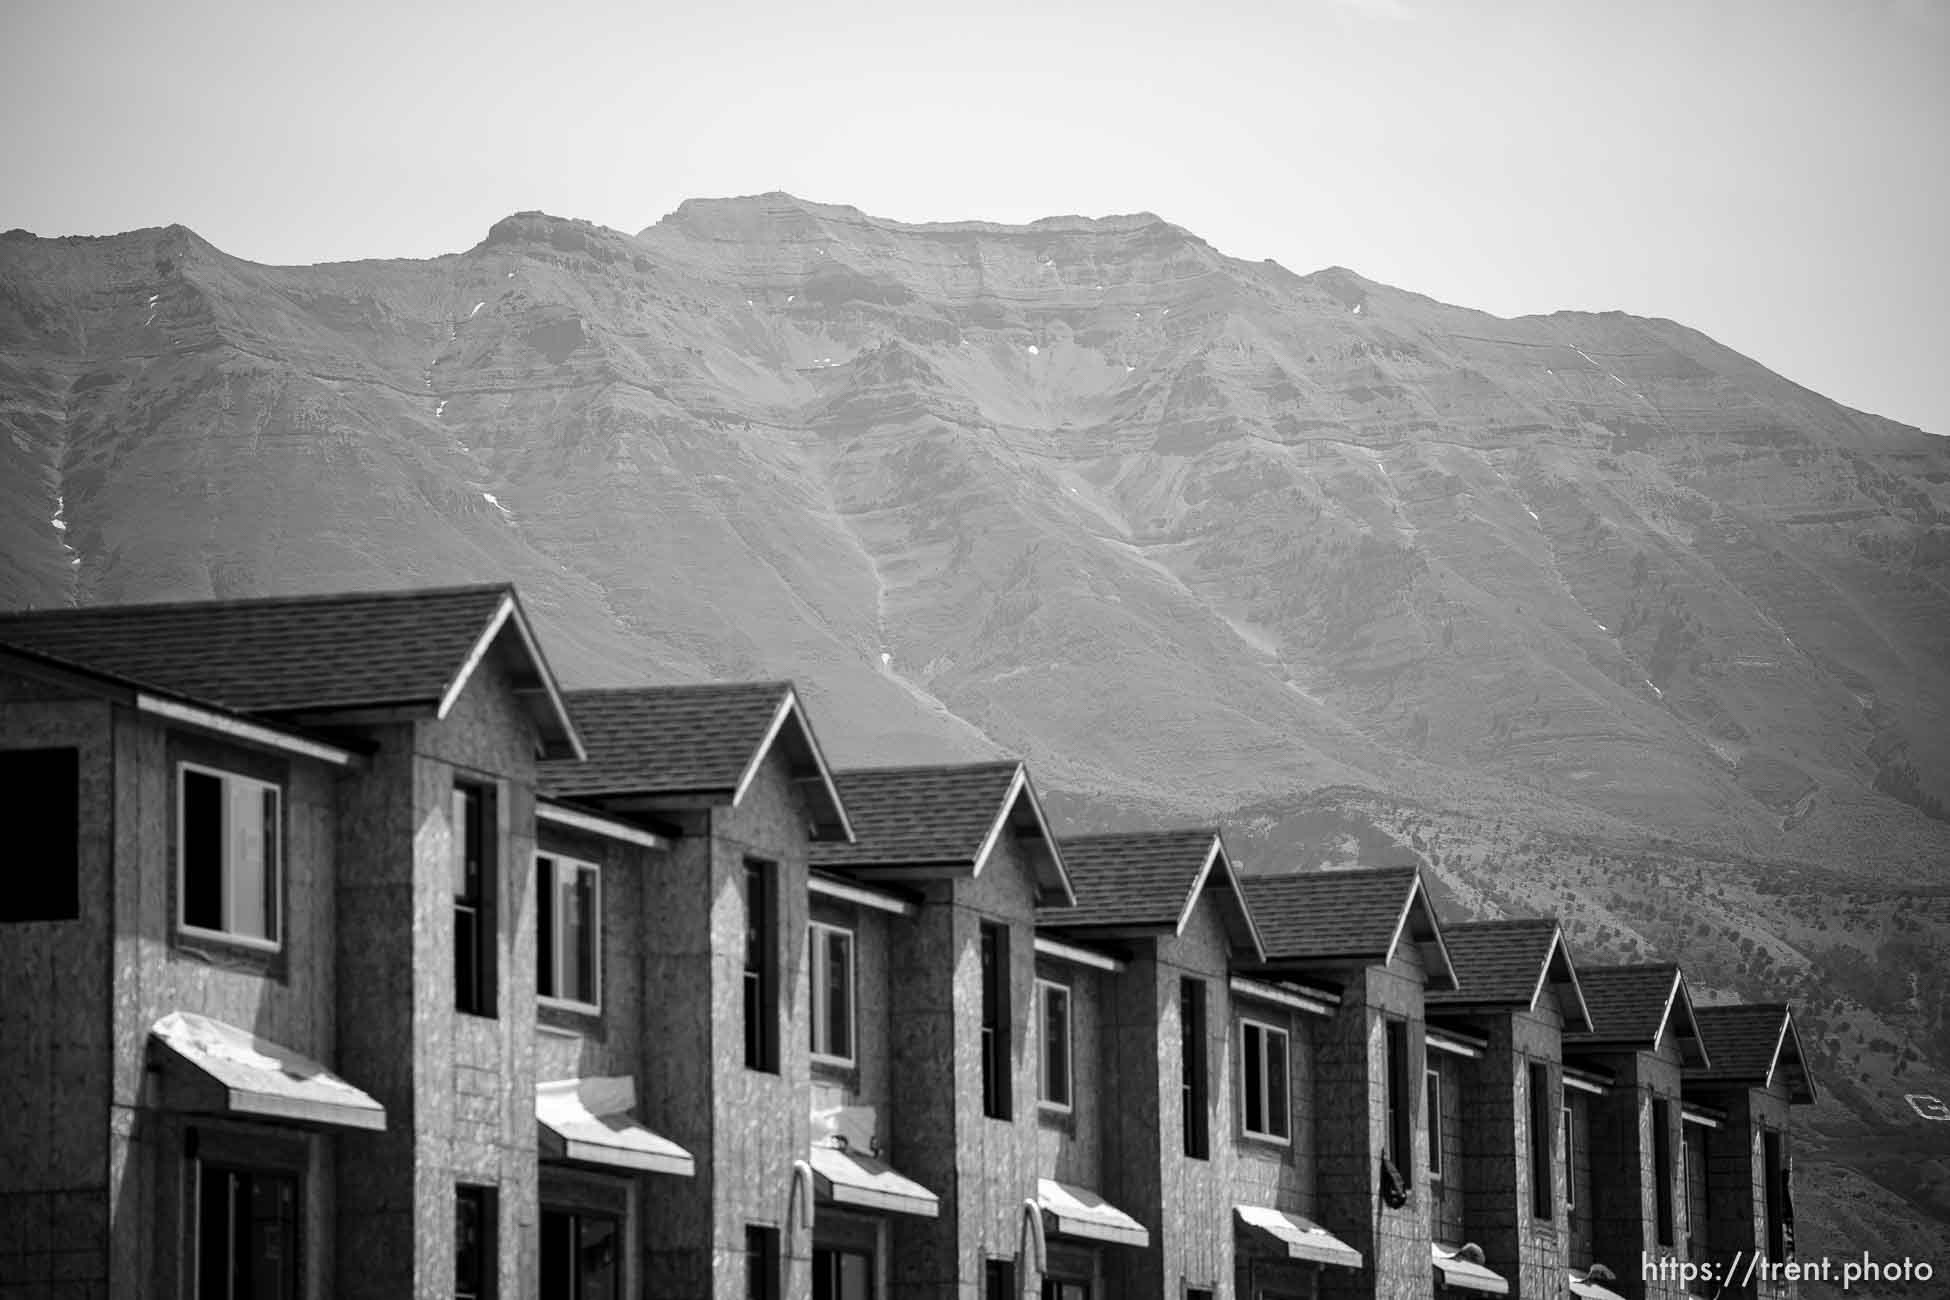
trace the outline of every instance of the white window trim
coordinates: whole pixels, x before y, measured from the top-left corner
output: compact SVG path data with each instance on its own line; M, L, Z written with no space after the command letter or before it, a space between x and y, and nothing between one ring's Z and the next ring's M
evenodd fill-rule
M1076 1092L1074 1068L1074 1023L1073 994L1069 985L1037 977L1036 982L1037 1031L1039 1050L1046 1037L1048 1022L1047 996L1052 990L1062 995L1064 1020L1065 1079L1069 1096L1067 1100L1058 1100L1046 1097L1049 1081L1047 1063L1039 1058L1038 1071L1038 1107L1051 1113L1070 1114L1074 1111Z
M1292 1072L1290 1031L1287 1027L1248 1017L1240 1017L1240 1102L1241 1132L1250 1140L1284 1147L1291 1145ZM1249 1027L1259 1030L1262 1034L1260 1091L1269 1121L1273 1112L1268 1093L1265 1065L1271 1055L1267 1039L1277 1034L1286 1068L1282 1072L1284 1096L1282 1109L1286 1116L1288 1133L1284 1136L1272 1132L1255 1129L1246 1099L1246 1032Z
M1431 1128L1428 1136L1429 1146L1429 1175L1439 1182L1443 1177L1442 1157L1443 1115L1442 1103L1443 1073L1437 1066L1425 1065L1425 1087L1428 1098L1434 1103L1429 1109Z
M577 870L588 870L594 877L591 936L593 948L591 963L591 980L597 995L594 1002L537 993L538 1002L549 1007L590 1014L600 1014L603 983L603 920L604 916L602 872L599 864L550 851L537 851L535 857L538 886L542 875L540 865L545 859L557 864L549 885L557 890L557 904L553 911L558 930L551 943L556 967L550 974L555 987L561 987L564 946L559 928L562 920L559 889L561 869L564 865Z
M813 1047L810 1059L823 1064L851 1067L857 1060L857 1023L859 1002L857 984L857 937L854 930L841 926L815 921L809 923L812 973L810 996L813 1041L818 1044L826 1040L830 1013L826 993L827 936L838 935L846 939L847 1035L844 1054L828 1053Z
M176 878L177 894L176 925L179 933L268 952L281 952L284 926L282 886L287 861L283 836L284 805L283 788L278 784L201 763L178 761L176 781ZM273 855L275 864L266 886L271 901L276 939L266 939L233 931L192 925L184 918L187 903L186 800L185 774L191 772L212 776L226 783L234 782L276 794L277 811L269 832L275 843ZM227 835L223 840L225 857L221 867L227 888L229 871ZM224 910L228 911L228 888ZM228 796L224 804L227 816Z

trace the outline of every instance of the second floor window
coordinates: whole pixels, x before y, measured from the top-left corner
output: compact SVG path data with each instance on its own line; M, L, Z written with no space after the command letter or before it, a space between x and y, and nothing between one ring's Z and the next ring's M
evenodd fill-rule
M601 906L600 873L596 865L551 854L537 855L538 931L537 983L539 995L548 1000L594 1011L601 1005Z
M1386 1155L1398 1171L1408 1168L1403 1178L1412 1177L1412 1117L1410 1059L1407 1025L1403 1020L1386 1020L1386 1090L1387 1112Z
M1181 1072L1181 1102L1184 1155L1191 1158L1203 1160L1210 1157L1206 982L1199 979L1184 976L1181 980L1180 999Z
M746 927L743 984L743 1012L746 1067L776 1074L779 1070L778 1005L778 941L775 866L771 863L749 858L743 866L743 893Z
M1039 1098L1045 1108L1060 1111L1069 1111L1073 1104L1072 1069L1071 990L1064 984L1038 979L1037 986L1041 1010L1042 1036Z
M496 817L492 789L482 784L459 782L452 790L450 814L453 852L455 933L454 942L455 1005L459 1011L482 1016L494 1016L494 987L495 924L494 919Z
M1440 1067L1432 1062L1425 1069L1425 1087L1427 1091L1427 1120L1429 1151L1428 1168L1433 1179L1439 1182L1443 1172L1442 1153L1443 1136L1442 1116L1443 1096L1443 1074Z
M1247 1019L1241 1023L1242 1052L1243 1126L1248 1136L1284 1142L1290 1138L1290 1109L1287 1080L1290 1045L1286 1029Z
M817 1058L849 1065L855 1060L854 1033L854 934L849 930L815 922L810 928L812 975L811 1051Z
M981 995L981 1023L980 1036L984 1114L991 1118L1007 1120L1012 1117L1009 1027L1009 962L1007 929L1001 925L984 923L980 931Z
M1782 1134L1775 1130L1763 1130L1763 1187L1767 1253L1771 1262L1786 1262L1791 1256L1791 1232L1786 1212L1788 1171L1783 1156Z
M1529 1131L1533 1218L1547 1221L1553 1219L1556 1200L1554 1183L1555 1163L1552 1150L1555 1119L1561 1107L1561 1101L1551 1089L1549 1064L1532 1061L1528 1066Z
M1575 1212L1578 1204L1577 1191L1578 1180L1576 1163L1575 1114L1567 1093L1567 1098L1561 1106L1563 1159L1566 1181L1566 1212Z
M1660 1246L1672 1246L1675 1242L1673 1181L1674 1177L1671 1131L1671 1103L1663 1098L1655 1098L1651 1103L1651 1117L1657 1241Z
M179 923L184 928L259 947L276 948L280 941L281 841L280 792L276 785L212 768L186 763L179 765L178 799Z
M10 856L22 867L11 873L7 888L0 892L0 923L78 919L81 915L79 897L79 752L75 747L0 750L0 792L10 829Z

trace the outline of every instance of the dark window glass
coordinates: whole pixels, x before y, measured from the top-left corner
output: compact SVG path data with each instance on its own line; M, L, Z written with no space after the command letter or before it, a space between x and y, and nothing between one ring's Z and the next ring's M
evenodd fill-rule
M1708 1227L1710 1219L1707 1174L1710 1134L1704 1126L1682 1122L1682 1153L1684 1169L1687 1257L1690 1262L1703 1265L1710 1262L1708 1247ZM1694 1290L1701 1289L1696 1283Z
M1016 1286L1014 1261L988 1260L985 1264L984 1278L985 1288L985 1300L1020 1300Z
M1528 1096L1531 1188L1534 1217L1541 1220L1553 1220L1555 1202L1553 1141L1560 1104L1550 1085L1550 1072L1548 1064L1532 1062L1528 1068Z
M1181 1046L1181 1100L1184 1154L1189 1158L1209 1159L1208 1023L1205 981L1186 977L1181 979L1180 1016Z
M195 1267L197 1300L294 1300L299 1291L300 1257L298 1186L296 1175L204 1165L199 1168Z
M1050 1277L1046 1276L1043 1281L1041 1292L1043 1300L1090 1300L1091 1290L1088 1281Z
M455 785L450 806L454 843L455 955L455 1003L458 1010L479 1016L494 1016L494 831L496 823L491 790L484 786L463 783Z
M1784 1167L1781 1133L1765 1129L1763 1136L1764 1209L1766 1218L1767 1248L1770 1261L1785 1262L1789 1255L1784 1212L1786 1171Z
M59 921L79 918L78 805L78 751L75 747L0 751L0 791L12 840L9 856L17 865L0 894L0 922Z
M1406 1022L1390 1019L1386 1024L1387 1110L1388 1114L1387 1155L1399 1171L1409 1166L1403 1177L1411 1176L1410 1156L1412 1152L1412 1119L1409 1048Z
M829 1247L815 1246L813 1254L813 1300L871 1300L874 1295L872 1257L864 1252Z
M621 1230L616 1217L592 1213L544 1208L541 1213L540 1294L553 1300L619 1300L621 1292Z
M748 1068L776 1073L779 1068L776 889L772 864L750 858L744 865L744 891L746 922L746 935L743 991L745 1063Z
M1040 1098L1055 1106L1069 1107L1073 1102L1070 1076L1071 1068L1071 1031L1070 992L1067 986L1039 980L1038 989L1042 1004L1043 1031Z
M1009 969L1007 931L1003 926L984 923L980 931L982 994L981 1045L984 1114L992 1118L1008 1120L1012 1112L1009 1028Z
M780 1280L779 1275L780 1234L776 1228L748 1226L746 1230L746 1263L748 1300L778 1300Z
M223 790L221 778L201 771L182 771L183 924L217 932L224 929L223 888Z
M495 1189L483 1186L461 1185L456 1188L456 1300L488 1300L494 1293L497 1257L494 1245L496 1238Z
M1651 1107L1652 1116L1657 1242L1664 1247L1674 1245L1674 1200L1673 1191L1674 1173L1671 1142L1671 1105L1666 1099L1653 1099Z

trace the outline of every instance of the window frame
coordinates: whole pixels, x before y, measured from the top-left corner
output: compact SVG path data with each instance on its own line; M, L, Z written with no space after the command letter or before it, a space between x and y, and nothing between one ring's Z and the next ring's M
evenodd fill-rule
M1060 1114L1073 1114L1076 1102L1073 992L1068 984L1038 976L1035 982L1040 1046L1038 1072L1038 1109ZM1060 997L1063 1017L1062 1040L1063 1054L1063 1097L1051 1096L1049 1040L1051 996Z
M1576 1142L1575 1108L1566 1096L1560 1104L1566 1191L1565 1204L1567 1218L1574 1217L1577 1209Z
M1675 1199L1673 1192L1675 1165L1673 1158L1671 1129L1673 1114L1672 1104L1666 1097L1650 1098L1650 1120L1653 1155L1653 1176L1655 1184L1655 1239L1658 1247L1671 1249L1677 1246Z
M1555 1185L1556 1160L1552 1133L1556 1126L1550 1117L1562 1107L1561 1086L1556 1107L1551 1104L1551 1069L1548 1062L1531 1060L1526 1062L1526 1082L1528 1114L1529 1161L1532 1182L1531 1217L1537 1223L1553 1223L1557 1220Z
M855 930L838 924L814 920L808 925L811 969L810 990L810 1057L816 1063L850 1068L856 1064L858 1056L858 1012L857 935ZM827 976L830 947L836 937L844 940L846 964L845 1043L841 1052L829 1051L831 1009Z
M500 787L495 781L456 773L448 795L448 815L450 826L450 869L454 877L454 1011L487 1019L498 1019L500 848ZM468 893L461 890L466 881L465 859L469 821L461 812L469 795L478 800L479 866ZM470 983L463 983L460 967L462 926L471 932L475 962Z
M603 1006L603 937L604 923L602 869L599 863L549 850L537 850L534 855L537 881L537 998L544 1006L600 1016ZM595 998L592 1002L543 991L544 977L551 988L561 988L564 959L573 960L562 941L563 912L560 906L561 881L560 872L566 866L593 876L590 924L586 932L590 945L590 979ZM545 916L555 934L543 935ZM551 962L542 962L544 937ZM546 912L543 905L544 890L548 895Z
M1292 1145L1291 1031L1289 1027L1242 1014L1240 1018L1240 1114L1242 1135L1249 1140L1283 1147ZM1280 1134L1271 1128L1254 1128L1255 1119L1250 1102L1248 1060L1248 1035L1256 1031L1260 1037L1258 1086L1263 1120L1270 1120L1277 1114L1286 1131ZM1270 1061L1274 1058L1270 1040L1275 1034L1279 1038L1281 1103L1276 1112L1270 1096Z
M280 1182L290 1185L292 1212L289 1225L290 1254L285 1268L293 1296L302 1294L305 1286L308 1242L306 1230L307 1175L301 1170L256 1161L198 1154L193 1160L188 1239L190 1295L201 1297L205 1290L203 1243L206 1234L206 1182L213 1175ZM238 1225L232 1222L227 1236L235 1244ZM226 1196L225 1209L228 1214L233 1204Z
M244 947L267 953L281 953L284 947L285 809L284 784L194 760L178 759L175 764L176 931L182 935ZM271 909L273 937L268 939L229 929L215 929L190 923L186 917L188 904L187 793L189 773L215 778L222 789L223 832L220 836L220 908L225 914L224 923L229 925L232 902L229 820L231 782L270 792L275 798L274 814L266 819L266 838L270 850L264 892Z
M1180 1085L1182 1152L1187 1159L1209 1160L1211 1156L1209 1010L1208 981L1194 976L1182 976L1180 982Z
M982 1071L982 1103L985 1118L1010 1122L1014 1115L1011 1041L1012 1019L1010 1004L1010 937L1007 925L982 921L978 935L981 990L980 1044Z
M783 1070L779 1026L779 957L780 873L776 862L756 857L745 857L741 884L745 921L745 950L742 974L744 1064L746 1069L777 1075Z
M1391 1016L1384 1018L1385 1117L1386 1125L1384 1153L1412 1189L1413 1122L1412 1073L1413 1058L1406 1019Z

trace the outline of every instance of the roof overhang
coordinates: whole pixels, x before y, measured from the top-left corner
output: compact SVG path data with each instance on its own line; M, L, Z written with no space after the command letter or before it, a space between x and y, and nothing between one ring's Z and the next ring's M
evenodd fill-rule
M1467 1255L1469 1246L1452 1249L1431 1243L1436 1288L1490 1295L1507 1295L1511 1290L1507 1279Z
M835 902L860 906L894 915L910 916L917 910L915 903L894 893L866 886L815 871L808 875L808 894Z
M1277 1253L1289 1259L1359 1270L1365 1263L1363 1255L1320 1226L1301 1216L1262 1206L1234 1205L1238 1225L1270 1246Z
M1122 971L1126 966L1125 961L1093 949L1068 943L1039 934L1034 940L1034 950L1036 954L1074 965L1112 972Z
M536 1106L539 1154L546 1158L619 1169L690 1177L696 1172L693 1157L678 1144L651 1131L634 1118L635 1092L633 1076L617 1076L559 1080L536 1083Z
M152 1025L151 1038L166 1052L174 1069L164 1071L165 1105L170 1109L287 1123L382 1131L386 1128L386 1113L378 1101L310 1058L230 1024L192 1013L173 1012Z
M139 690L133 699L137 711L246 743L310 758L341 767L353 766L356 756L349 750L309 738L285 728L267 726L228 712L189 704Z
M1234 864L1219 832L1215 831L1205 859L1188 893L1175 927L1175 934L1182 936L1189 924L1195 908L1209 884L1219 889L1230 899L1233 924L1227 927L1238 950L1251 953L1253 962L1263 963L1267 960L1264 942L1244 896Z
M538 822L651 849L669 849L672 843L668 837L619 819L545 799L537 799L535 812Z
M1613 1080L1609 1075L1579 1069L1567 1064L1562 1069L1562 1084L1567 1088L1596 1096L1604 1096Z
M1656 1052L1670 1033L1685 1065L1694 1068L1710 1069L1711 1061L1699 1029L1692 1002L1682 970L1675 969L1673 984L1667 995L1666 1004L1652 1042L1652 1047Z
M1038 878L1040 896L1036 905L1048 907L1075 906L1076 898L1057 843L1029 777L1026 764L1018 762L1008 790L987 833L973 860L973 874L978 877L1006 830L1014 829L1019 837L1041 840L1042 851L1031 855Z
M795 687L788 684L765 734L748 761L730 797L734 807L745 797L773 746L782 742L787 745L793 777L813 814L814 838L855 843L855 834L827 762L800 701Z
M1802 1042L1790 1010L1783 1008L1782 1027L1771 1061L1765 1085L1771 1087L1782 1073L1789 1074L1788 1087L1791 1104L1812 1104L1818 1099L1819 1093L1808 1065Z
M1144 1248L1149 1244L1148 1230L1136 1220L1092 1191L1046 1178L1038 1179L1036 1201L1043 1214L1046 1232L1105 1243Z
M1425 1027L1425 1044L1429 1049L1471 1059L1482 1059L1487 1049L1489 1039L1464 1033L1451 1028L1437 1028L1431 1025Z
M885 1161L836 1146L813 1146L809 1162L813 1171L817 1199L838 1207L932 1218L939 1217L939 1199L925 1187L894 1171Z
M1228 988L1237 997L1279 1006L1317 1016L1331 1016L1341 1000L1339 995L1316 989L1304 988L1290 984L1270 983L1238 975L1229 977Z
M497 646L508 645L506 660L518 699L536 724L539 755L545 758L586 760L586 752L551 668L547 663L514 591L509 589L449 681L435 709L435 718L446 719L479 666Z

